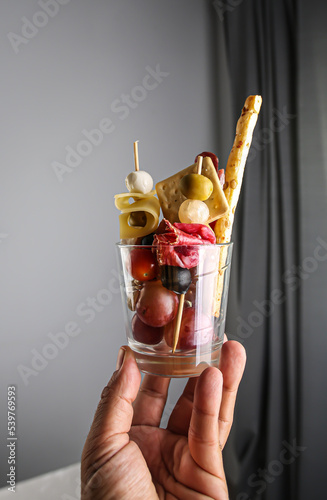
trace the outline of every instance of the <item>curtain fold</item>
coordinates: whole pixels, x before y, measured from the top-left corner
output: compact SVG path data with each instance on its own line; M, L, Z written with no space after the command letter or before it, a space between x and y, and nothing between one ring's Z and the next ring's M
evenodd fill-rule
M216 103L219 116L217 123L217 150L225 166L234 133L235 125L246 97L251 94L262 94L263 102L247 164L233 232L234 248L228 316L226 329L228 336L242 342L246 348L248 360L237 403L234 424L224 455L231 499L304 500L305 485L311 485L307 471L308 461L316 480L313 491L319 491L319 472L323 455L322 444L319 453L315 453L311 443L320 439L327 445L326 433L322 427L311 429L316 437L309 436L308 423L322 422L310 413L313 408L319 414L319 400L324 402L320 409L326 417L326 396L318 398L317 381L308 368L308 355L311 368L316 358L321 360L326 353L327 263L315 257L319 237L326 240L326 144L327 138L326 103L326 34L327 6L316 0L260 0L211 2L212 32L215 39L216 78L218 93ZM308 343L309 332L318 342L321 352ZM317 400L310 399L310 385L316 394ZM321 373L327 380L325 367L321 365Z
M306 449L301 456L299 476L299 500L304 500L313 494L317 498L325 499L326 493L327 433L326 429L327 413L327 371L326 367L327 349L327 162L327 68L326 60L327 48L327 4L316 0L309 1L299 0L299 32L298 36L299 74L298 110L300 115L299 126L299 163L301 223L300 236L301 265L303 278L301 289L301 306L299 312L301 327L300 345L302 360L301 385L301 436Z

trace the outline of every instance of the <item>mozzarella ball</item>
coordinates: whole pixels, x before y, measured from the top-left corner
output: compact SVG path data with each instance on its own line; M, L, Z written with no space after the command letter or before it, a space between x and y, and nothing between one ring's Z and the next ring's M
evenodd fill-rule
M188 200L190 199L184 201L181 205L179 209L179 216L180 222L185 223L194 223L205 224L209 217L209 209L205 203L199 200Z
M153 180L151 176L145 171L133 171L126 177L125 182L127 188L130 192L134 192L141 193L145 194L149 192L153 189Z

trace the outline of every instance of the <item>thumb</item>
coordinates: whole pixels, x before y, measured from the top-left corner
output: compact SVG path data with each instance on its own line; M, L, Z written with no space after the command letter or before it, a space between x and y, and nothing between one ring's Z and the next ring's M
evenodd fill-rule
M122 346L119 352L117 362L117 368L108 384L102 392L101 399L98 405L90 431L86 440L82 454L81 470L82 482L87 483L91 476L106 462L129 442L129 435L133 414L133 409L132 404L136 397L138 392L141 380L141 375L139 371L132 352L128 346Z

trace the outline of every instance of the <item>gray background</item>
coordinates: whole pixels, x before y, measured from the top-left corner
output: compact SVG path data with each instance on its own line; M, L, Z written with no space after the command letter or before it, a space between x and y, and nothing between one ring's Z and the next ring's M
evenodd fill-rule
M133 168L133 140L139 140L140 165L157 181L192 163L194 156L203 150L215 150L224 164L231 142L224 151L216 151L218 118L212 109L216 91L213 84L210 39L210 17L216 13L205 1L117 0L72 0L60 6L58 12L26 43L18 44L16 53L8 37L9 32L22 36L23 16L42 24L42 18L35 13L43 10L35 0L2 0L0 8L1 125L0 172L0 385L0 471L7 471L6 428L6 394L8 385L17 385L18 461L18 479L22 480L78 461L100 393L114 369L119 346L124 342L120 297L114 272L116 268L114 245L118 238L118 211L114 208L113 195L125 191L124 178ZM67 146L74 148L84 137L81 131L97 128L104 117L111 119L115 128L71 173L66 173L60 184L51 165L55 160L64 164ZM18 371L19 364L32 369L33 349L41 353L51 341L48 335L61 333L68 322L75 322L81 330L46 366L28 377L25 384ZM122 119L122 114L110 109L113 103L142 83L148 67L157 67L170 74ZM88 316L79 316L77 308L109 286L112 300L87 323ZM175 382L169 399L168 410L173 401L181 382Z

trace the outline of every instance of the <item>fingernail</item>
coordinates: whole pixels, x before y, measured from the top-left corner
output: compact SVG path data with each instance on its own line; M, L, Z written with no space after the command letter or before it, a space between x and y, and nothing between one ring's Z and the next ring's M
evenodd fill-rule
M118 353L116 365L116 370L119 370L121 367L123 363L126 352L126 350L122 347L121 347Z

